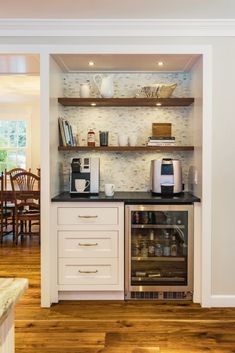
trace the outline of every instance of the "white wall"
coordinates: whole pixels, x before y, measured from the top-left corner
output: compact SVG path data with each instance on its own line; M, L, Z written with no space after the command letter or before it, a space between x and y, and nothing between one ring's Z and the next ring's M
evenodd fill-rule
M203 93L203 69L202 56L196 63L193 67L191 71L191 96L195 98L193 106L193 110L191 116L192 127L193 135L194 157L194 161L192 170L189 174L189 186L192 186L188 188L193 192L193 194L201 198L202 194L202 121L203 117L202 113Z
M40 168L40 132L41 134L40 127L40 101L38 97L38 101L34 101L32 105L31 106L31 169L33 173L37 173L37 169Z
M50 127L50 162L51 168L50 183L51 197L52 197L59 193L60 189L61 189L60 184L61 183L60 178L61 173L60 168L60 155L58 152L59 141L58 124L58 118L60 115L60 106L58 103L58 97L63 96L62 79L61 70L56 63L52 57L50 57L50 123L49 121Z

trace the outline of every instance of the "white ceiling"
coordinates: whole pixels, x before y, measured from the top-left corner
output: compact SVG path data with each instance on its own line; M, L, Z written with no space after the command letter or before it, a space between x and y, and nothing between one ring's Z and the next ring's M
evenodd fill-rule
M49 0L30 0L10 0L1 2L0 18L4 19L9 18L30 18L34 19L38 18L45 19L125 19L235 19L235 1L233 0L152 0L130 0L126 1L108 0Z
M98 71L138 71L171 72L180 71L182 72L189 71L198 59L200 55L178 54L177 55L165 54L158 55L154 54L108 54L62 54L58 55L52 55L64 72L73 73L71 72L87 71L91 72ZM91 67L88 64L89 61L93 61L95 65ZM158 66L158 62L163 62L163 66Z

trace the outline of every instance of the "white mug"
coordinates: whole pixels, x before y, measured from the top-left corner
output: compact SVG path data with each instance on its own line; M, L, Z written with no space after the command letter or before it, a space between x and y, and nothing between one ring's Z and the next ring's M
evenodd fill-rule
M137 142L137 137L135 135L131 135L128 137L129 145L132 146L136 146Z
M113 196L114 194L115 189L115 185L113 184L105 184L105 195L108 196Z
M90 96L90 87L88 83L84 83L80 84L80 97L83 98L89 98Z
M90 185L90 181L85 179L76 179L75 182L75 188L77 192L82 192Z
M118 137L119 146L127 146L128 144L128 137L127 135L119 134Z

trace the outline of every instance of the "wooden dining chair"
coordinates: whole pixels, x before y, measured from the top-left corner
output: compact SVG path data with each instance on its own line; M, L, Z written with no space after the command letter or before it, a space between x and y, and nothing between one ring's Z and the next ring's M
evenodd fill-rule
M15 242L17 245L19 236L30 235L28 236L36 235L40 237L40 177L35 174L28 172L21 172L11 177L12 188L15 206ZM35 226L37 228L35 231Z
M5 195L4 194L4 175L5 174L1 173L0 178L0 223L1 221L0 228L0 243L4 242L3 241L3 237L11 232L14 234L13 230L13 226L9 231L9 225L13 225L13 212L7 208L6 199ZM7 221L10 220L10 222Z
M19 173L24 172L31 172L31 168L30 168L27 170L23 168L14 168L10 170L5 169L4 178L4 186L5 190L9 189L8 185L12 186L11 185L11 176L13 176Z

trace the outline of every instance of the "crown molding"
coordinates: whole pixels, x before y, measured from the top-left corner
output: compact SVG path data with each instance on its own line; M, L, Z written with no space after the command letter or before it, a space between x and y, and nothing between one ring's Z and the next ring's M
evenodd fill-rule
M155 36L235 36L235 19L229 19L225 20L217 19L212 20L208 19L203 20L201 19L163 19L159 20L155 19L127 19L123 20L119 19L101 19L97 20L89 19L85 20L71 19L72 20L64 19L0 19L0 36L27 36L25 37L50 36L54 37L63 36L82 37L92 36L92 37L131 36L137 37L142 36L154 37Z

